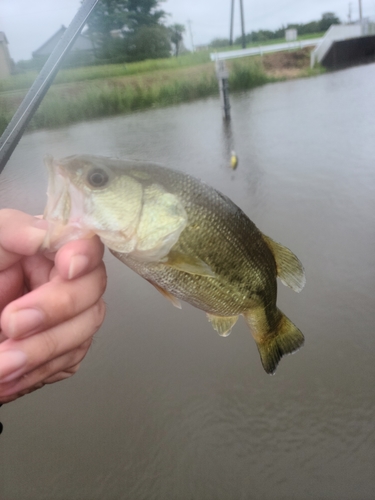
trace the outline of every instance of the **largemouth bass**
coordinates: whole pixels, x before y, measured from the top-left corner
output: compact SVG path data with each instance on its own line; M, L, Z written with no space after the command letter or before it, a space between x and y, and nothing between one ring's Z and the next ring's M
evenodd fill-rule
M44 215L50 224L44 247L55 250L70 240L97 234L115 256L149 282L176 306L180 308L180 300L184 300L205 312L214 329L222 336L227 336L241 314L245 317L257 345L263 367L267 373L274 373L282 356L298 349L305 342L302 333L276 306L277 292L277 278L297 292L301 291L305 283L304 271L301 263L291 251L264 235L246 215L226 196L189 175L154 164L86 155L68 157L55 162L50 156L46 161L49 172L48 199Z

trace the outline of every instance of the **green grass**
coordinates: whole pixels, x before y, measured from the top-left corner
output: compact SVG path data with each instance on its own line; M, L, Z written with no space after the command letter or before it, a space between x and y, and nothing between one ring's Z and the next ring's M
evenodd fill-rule
M55 79L53 84L62 84L115 77L136 75L161 70L172 70L194 66L210 62L209 51L203 51L190 54L186 54L177 58L173 57L162 59L156 59L124 64L113 64L88 66L79 68L65 69L60 70ZM30 88L37 75L37 71L29 71L23 74L19 74L6 79L0 80L0 92L21 90Z
M29 125L29 129L58 127L77 122L150 108L172 105L218 94L218 84L213 63L209 59L209 52L205 51L174 58L144 61L135 63L85 67L60 71ZM228 62L230 71L229 84L232 91L249 89L276 80L265 73L263 62L267 56L262 57L246 57ZM26 93L35 76L33 72L0 81L0 134L4 130ZM302 69L299 76L306 76Z
M173 70L195 66L210 62L210 52L236 50L241 49L241 45L235 45L217 49L185 54L177 58L173 57L162 59L157 59L125 64L113 64L88 66L79 68L65 69L60 70L55 79L55 84L62 84L99 79L133 75L162 70ZM30 88L37 75L37 71L29 71L25 73L16 75L9 78L0 80L0 92L22 90ZM255 42L247 44L248 48L263 45L277 44L285 42L284 38L279 39L268 40L261 43ZM299 36L297 40L311 39L321 37L325 33L317 33L313 34Z
M264 84L272 80L267 76L262 67L262 62L258 59L252 59L246 58L234 61L231 68L229 82L230 89L235 91L253 88Z
M191 58L176 60L165 60L136 63L144 70L133 76L122 75L118 64L110 68L111 77L74 82L69 84L51 86L48 92L30 123L29 129L58 127L75 122L155 107L172 105L218 94L218 84L213 63L202 64L206 60L202 57L193 68ZM269 81L258 62L254 59L246 58L233 64L230 74L230 87L234 90L251 88ZM21 101L25 91L16 93L0 93L0 132L2 132ZM175 71L168 69L161 69L167 62ZM86 68L74 70L81 75Z
M218 92L218 87L216 76L212 73L189 79L176 80L164 83L159 82L152 85L113 85L107 84L99 86L89 84L84 92L79 93L63 98L56 89L51 89L52 93L45 98L30 124L30 129L61 126L74 122L136 111L149 108L167 106L209 96Z

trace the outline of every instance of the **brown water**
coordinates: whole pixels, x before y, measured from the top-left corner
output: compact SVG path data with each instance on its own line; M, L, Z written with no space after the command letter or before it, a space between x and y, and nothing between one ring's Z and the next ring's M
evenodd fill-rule
M308 284L299 295L280 285L279 306L306 335L305 347L282 361L274 378L263 373L254 342L242 320L227 339L217 336L202 313L186 304L180 312L144 281L108 254L106 258L109 275L107 319L79 373L68 381L53 385L0 409L4 430L0 440L0 499L5 500L51 500L177 499L181 500L310 499L370 500L375 498L375 331L375 91L375 64L308 79L274 84L232 97L232 126L224 127L217 98L181 106L77 125L55 131L25 135L0 179L0 205L40 214L45 203L46 175L41 163L45 152L59 157L82 152L157 161L200 177L232 198L265 233L293 249L305 265ZM239 155L239 169L233 173L228 167L231 148Z

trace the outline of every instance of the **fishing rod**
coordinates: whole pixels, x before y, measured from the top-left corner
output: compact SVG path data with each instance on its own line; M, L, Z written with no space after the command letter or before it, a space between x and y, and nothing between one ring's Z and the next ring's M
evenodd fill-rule
M36 111L53 81L60 67L63 60L76 40L98 0L84 0L79 10L54 49L34 82L2 135L0 139L0 175L5 166L22 136L29 122Z
M36 111L53 81L64 59L67 54L86 23L88 18L98 1L99 0L84 0L80 8L51 54L11 120L0 139L0 175L3 170L8 160L12 154L23 134L29 122ZM0 435L3 430L3 425L0 421Z

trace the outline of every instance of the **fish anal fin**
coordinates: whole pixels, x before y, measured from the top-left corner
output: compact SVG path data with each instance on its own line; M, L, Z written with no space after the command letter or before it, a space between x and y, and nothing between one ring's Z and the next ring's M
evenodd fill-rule
M239 316L231 316L227 317L214 315L206 313L208 319L212 325L215 330L217 331L219 335L225 337L229 335Z
M278 276L284 285L286 285L295 291L300 292L303 288L306 282L304 269L301 263L294 253L284 246L276 242L263 234L263 237L274 256L276 263Z
M166 290L155 283L150 281L149 281L155 288L157 290L175 306L176 308L181 309L182 309L181 303L179 299L174 296Z
M284 355L292 353L299 349L304 344L304 337L300 330L280 311L277 308L277 316L279 319L276 327L274 331L270 331L266 321L264 311L258 310L249 312L244 314L245 319L251 330L253 337L256 342L264 370L269 374L273 374L276 370L278 363Z
M168 255L166 260L163 264L189 274L215 278L216 276L211 267L198 257L191 256L177 252L171 251Z

